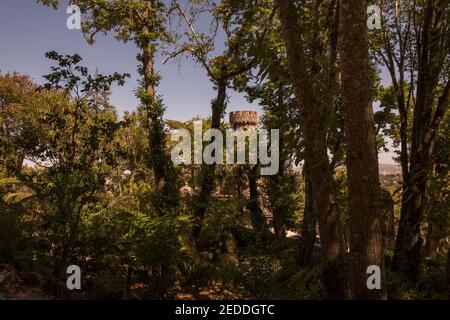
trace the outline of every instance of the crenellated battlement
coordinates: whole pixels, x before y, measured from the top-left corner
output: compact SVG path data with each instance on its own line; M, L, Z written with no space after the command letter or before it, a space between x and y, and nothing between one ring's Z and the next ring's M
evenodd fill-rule
M251 129L256 127L258 122L258 116L256 111L233 111L235 112L230 112L229 119L230 119L230 123L234 129Z

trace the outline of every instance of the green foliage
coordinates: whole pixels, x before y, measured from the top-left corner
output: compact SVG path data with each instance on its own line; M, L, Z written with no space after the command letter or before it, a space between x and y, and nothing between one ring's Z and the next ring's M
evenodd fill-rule
M292 277L289 281L287 286L290 290L292 298L296 299L309 300L313 300L322 299L326 294L325 288L322 283L320 278L321 276L321 268L313 268L301 269L294 273Z
M448 291L446 283L445 266L447 262L445 257L440 257L426 260L420 265L421 279L416 283L414 283L406 277L400 273L393 272L389 272L386 274L386 278L388 289L390 299L407 300L429 300L444 300L448 299Z
M160 218L157 214L144 213L137 211L130 204L128 196L120 199L112 200L106 208L96 207L87 212L81 233L84 237L78 256L85 257L81 263L87 271L88 289L95 295L118 298L129 297L130 288L136 286L143 288L135 293L142 297L151 298L163 298L169 296L184 267L189 260L186 250L185 245L190 223L189 217L183 216L174 216L166 215Z
M278 273L282 267L277 260L270 256L258 256L256 257L251 257L239 265L240 269L240 273L237 281L243 288L244 294L255 299L267 299L274 298L274 294L281 284L278 280Z
M323 263L320 250L314 247L310 264L300 268L296 257L302 236L278 240L271 231L258 232L253 229L246 197L236 196L236 167L216 166L213 171L197 165L173 167L167 150L174 144L169 139L165 128L193 130L193 121L202 119L197 117L185 122L164 119L165 106L156 89L161 78L154 68L156 55L168 46L171 51L166 61L187 53L204 68L218 94L211 104L213 116L205 121L204 129L216 126L222 130L228 126L222 122L228 102L227 89L244 93L249 102L258 103L264 111L261 124L266 129L280 129L280 169L277 175L259 179L257 187L269 229L276 214L283 218L283 227L298 234L307 202L304 179L296 170L305 159L304 118L297 104L286 57L286 47L274 1L196 0L187 1L133 0L70 0L70 4L81 6L83 34L91 45L98 34L112 33L118 41L134 43L138 49L139 86L135 93L141 103L137 110L125 113L121 119L108 100L114 85L123 85L128 74L90 74L79 55L62 55L52 51L45 56L56 63L44 78L48 82L39 88L26 75L0 74L0 264L6 263L22 272L38 273L45 277L45 286L58 295L69 263L79 265L83 273L82 293L71 293L71 297L110 299L167 299L185 296L215 298L266 299L324 299L327 295L322 279ZM294 1L302 34L305 74L323 122L326 150L329 154L339 212L339 231L344 244L348 243L348 180L343 166L346 152L339 81L338 27L337 1ZM404 39L405 48L400 50L398 40L390 34L397 29L411 33L405 19L424 20L425 2L419 0L419 11L409 5L395 16L395 3L385 3L386 33L369 33L371 49L370 81L374 99L379 102L375 114L378 149L386 151L391 140L396 148L402 141L399 93L406 104L406 144L411 148L415 104L417 64L413 32ZM434 110L434 118L442 116L441 125L431 132L436 138L425 192L416 198L417 205L426 207L422 220L435 229L436 238L445 239L449 233L450 194L449 190L450 116L447 108L441 113ZM415 283L388 269L386 281L390 299L446 299L448 293L444 254L449 245L441 240L436 254L420 263L421 276ZM380 73L382 40L392 43L395 60L404 62L409 79L385 88L380 85ZM200 207L205 214L199 237L193 240L194 214ZM382 185L392 193L401 189L397 176L383 177ZM396 215L398 221L402 195L397 192L394 196ZM446 90L441 77L436 80L436 94ZM61 2L57 0L38 0L44 4L56 8ZM195 30L205 20L212 22L210 30ZM438 49L432 60L442 61L445 50ZM209 197L199 197L202 187ZM404 61L396 57L402 52L406 54ZM418 186L413 183L408 187L417 192ZM449 28L444 23L432 28ZM435 13L434 2L428 2ZM423 175L423 168L415 174Z
M243 225L244 219L242 211L238 209L244 205L238 201L212 199L208 208L204 225L198 241L198 247L205 249L212 250L211 253L216 254L222 252L234 253L232 249L227 246L228 242L227 239L230 239L230 235L236 227L237 228Z
M153 206L159 210L161 215L171 211L178 206L179 202L177 172L173 167L166 149L163 116L165 109L161 98L156 95L155 89L159 82L160 77L154 69L155 55L158 47L161 43L165 44L173 42L171 34L166 31L165 27L167 9L163 1L149 1L117 0L113 1L103 0L71 0L69 4L78 5L83 16L82 30L89 44L93 44L95 36L99 33L112 32L117 40L124 42L133 41L139 49L137 59L140 63L138 71L141 76L136 94L141 103L140 112L145 120L141 123L147 132L148 152L146 156L149 166L153 169L156 189L152 197ZM56 7L60 1L38 0L45 5Z
M53 72L45 77L48 81L39 95L27 105L28 114L32 117L33 133L22 146L26 151L26 157L42 169L19 172L18 176L21 181L39 200L41 205L36 210L47 225L49 233L45 234L51 242L55 276L59 275L71 254L80 225L80 221L83 211L96 197L108 172L115 166L115 146L110 137L114 135L120 124L116 120L116 114L107 99L107 93L113 83L123 84L126 75L115 74L111 76L96 75L91 77L86 68L79 65L81 59L78 55L70 56L63 56L50 51L46 56L50 59L57 61L58 65L52 68Z
M23 209L19 206L14 206L8 205L3 202L3 198L2 190L0 190L0 258L0 263L10 263L14 260L17 249L18 242L22 228L20 221L20 214Z
M24 145L32 135L31 128L31 124L32 118L29 117L26 108L26 104L33 100L36 95L35 91L36 87L27 76L14 73L10 74L0 75L0 174L10 177L21 171L23 161L25 156Z

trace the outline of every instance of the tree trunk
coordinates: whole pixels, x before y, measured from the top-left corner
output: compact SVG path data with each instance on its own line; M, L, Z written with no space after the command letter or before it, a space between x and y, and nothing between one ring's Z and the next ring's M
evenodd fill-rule
M145 39L142 44L143 91L140 95L140 99L146 113L147 121L149 152L149 161L154 174L156 193L156 197L153 199L155 208L163 215L167 209L176 207L178 203L178 187L173 172L172 164L165 147L165 137L163 120L162 118L164 111L163 107L155 94L155 73L153 68L154 56L154 45L150 40ZM148 27L144 27L144 34L149 32Z
M394 203L391 195L388 191L384 189L380 189L379 200L380 213L381 219L381 223L383 239L383 248L389 250L393 251L395 247L395 228L394 207Z
M347 157L346 161L348 180L349 225L350 235L349 241L350 249L349 281L350 281L349 299L382 299L387 297L384 282L384 264L380 218L378 203L380 188L378 162L376 151L376 139L372 105L371 100L371 88L369 74L369 61L366 17L367 1L355 0L341 0L341 31L342 51L341 60L344 125L347 142ZM369 290L366 283L368 277L367 268L373 264L381 268L381 289Z
M310 168L313 193L313 210L318 213L319 229L322 252L326 264L323 275L323 281L330 298L342 297L343 289L339 271L341 259L341 247L338 229L338 213L331 169L330 170L324 122L324 108L318 101L314 93L313 86L306 71L306 66L304 48L302 40L302 31L298 21L298 13L292 0L276 0L277 4L287 53L289 71L302 121L301 125L305 144L305 160L311 164Z
M282 188L287 178L285 172L285 168L286 164L280 159L281 164L277 175L269 177L270 181L268 188L273 188L269 194L269 199L271 203L273 219L273 226L275 235L278 242L282 247L285 243L286 237L286 223L288 208L284 201L279 201L280 194L278 188ZM279 146L280 148L280 152L281 154L284 147L283 140L281 137ZM273 189L277 190L274 194Z
M279 129L281 134L279 141L280 166L277 174L268 177L266 187L268 190L267 194L271 207L273 219L273 227L275 235L280 247L284 247L286 238L286 221L291 209L284 197L288 197L293 188L287 168L290 166L289 161L288 150L286 150L285 135L282 133L287 131L284 128L285 124L283 120L287 116L288 108L285 99L284 87L286 84L280 81L278 83L277 102L276 107L272 114L276 120L275 122L270 121L270 129Z
M216 165L214 164L208 165L204 163L201 167L200 176L200 190L195 203L194 216L195 221L192 235L194 240L198 240L200 235L209 202L215 187L215 177ZM225 110L226 93L227 85L226 81L219 81L217 84L217 95L211 106L212 112L211 129L220 129L221 120Z
M314 212L313 203L313 196L312 185L307 163L304 164L303 172L305 188L305 202L304 215L302 223L301 232L301 237L299 245L298 262L300 266L305 267L310 265L316 236L316 228L317 218Z
M420 235L421 221L427 207L426 199L427 187L427 182L432 169L432 155L437 132L443 116L448 108L448 97L450 85L448 80L436 105L435 98L436 88L439 82L439 77L442 73L444 63L440 46L447 36L446 30L441 29L446 17L442 10L445 1L435 1L428 0L425 6L420 40L417 48L418 54L417 93L412 129L409 178L406 182L406 187L402 197L402 207L394 258L394 269L405 274L411 281L416 281L419 275L420 253L423 241Z
M280 206L273 211L273 224L275 236L279 244L283 245L285 243L286 237L286 210L285 210Z
M265 229L266 224L265 217L260 205L258 187L257 183L258 173L258 166L254 165L248 172L249 188L249 199L247 207L251 215L251 219L253 228L258 234L261 234Z
M436 232L436 228L430 220L428 223L428 227L426 239L425 250L425 256L429 258L431 258L437 253L440 240L441 240L438 233Z

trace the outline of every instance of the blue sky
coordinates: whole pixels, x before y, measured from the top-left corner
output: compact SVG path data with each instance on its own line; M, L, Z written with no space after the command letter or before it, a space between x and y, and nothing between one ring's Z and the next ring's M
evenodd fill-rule
M50 62L44 57L45 52L54 50L62 54L80 54L84 59L83 63L93 71L98 68L101 73L108 74L116 72L129 73L133 76L123 87L113 87L111 101L118 109L120 113L136 109L138 102L134 94L137 84L138 77L136 72L138 65L136 58L138 51L132 42L125 44L117 41L110 35L100 35L96 37L96 43L92 46L87 44L80 30L69 30L66 26L66 21L69 16L66 12L66 6L61 6L57 11L36 3L36 0L0 0L0 73L15 72L27 74L37 83L43 83L42 75L49 73ZM183 60L181 64L176 61L171 61L162 65L163 57L159 56L155 67L162 77L160 85L157 89L158 94L162 96L167 108L165 118L185 121L196 115L206 117L210 116L210 102L215 96L212 84L207 77L203 68L189 59ZM255 104L248 103L243 95L230 90L227 111L247 109L261 112L260 108ZM392 163L391 154L381 154L380 163ZM197 26L201 30L207 28L207 24Z
M69 30L66 26L66 21L69 16L66 12L66 7L62 6L56 11L50 8L37 4L35 0L0 0L0 69L2 73L15 71L29 75L36 83L43 83L42 75L48 73L50 64L44 57L45 52L54 50L62 54L80 54L84 59L83 63L93 71L98 68L101 73L126 72L132 75L124 87L114 87L111 101L120 111L133 110L139 105L133 91L137 88L137 69L138 63L136 59L137 49L132 42L125 44L117 41L110 35L98 35L93 46L87 44L80 30ZM158 56L156 67L162 78L161 85L157 88L158 94L162 96L167 109L165 117L170 119L187 120L198 114L207 118L210 114L210 103L214 96L213 87L204 70L190 59L183 60L181 65L175 60L162 65L163 58ZM261 111L256 105L249 104L243 95L230 90L229 111L244 109Z

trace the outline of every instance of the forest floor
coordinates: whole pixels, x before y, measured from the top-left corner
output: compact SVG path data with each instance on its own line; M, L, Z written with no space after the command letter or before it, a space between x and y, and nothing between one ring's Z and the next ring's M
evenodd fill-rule
M187 289L179 292L175 297L176 300L229 300L240 299L244 298L228 290L224 289L221 283L217 282L210 285L212 286L207 287Z
M8 268L0 271L0 300L51 300L55 298L46 295L43 291L38 285L33 285L29 283L39 283L39 275L35 274L27 274L27 276Z
M21 273L9 268L4 269L0 268L0 300L56 300L59 298L47 295L39 285L41 281L39 274L29 273ZM180 291L174 298L178 300L201 300L234 299L238 298L235 294L223 289L220 283L216 283L209 287L185 289ZM134 298L140 299L138 296Z

